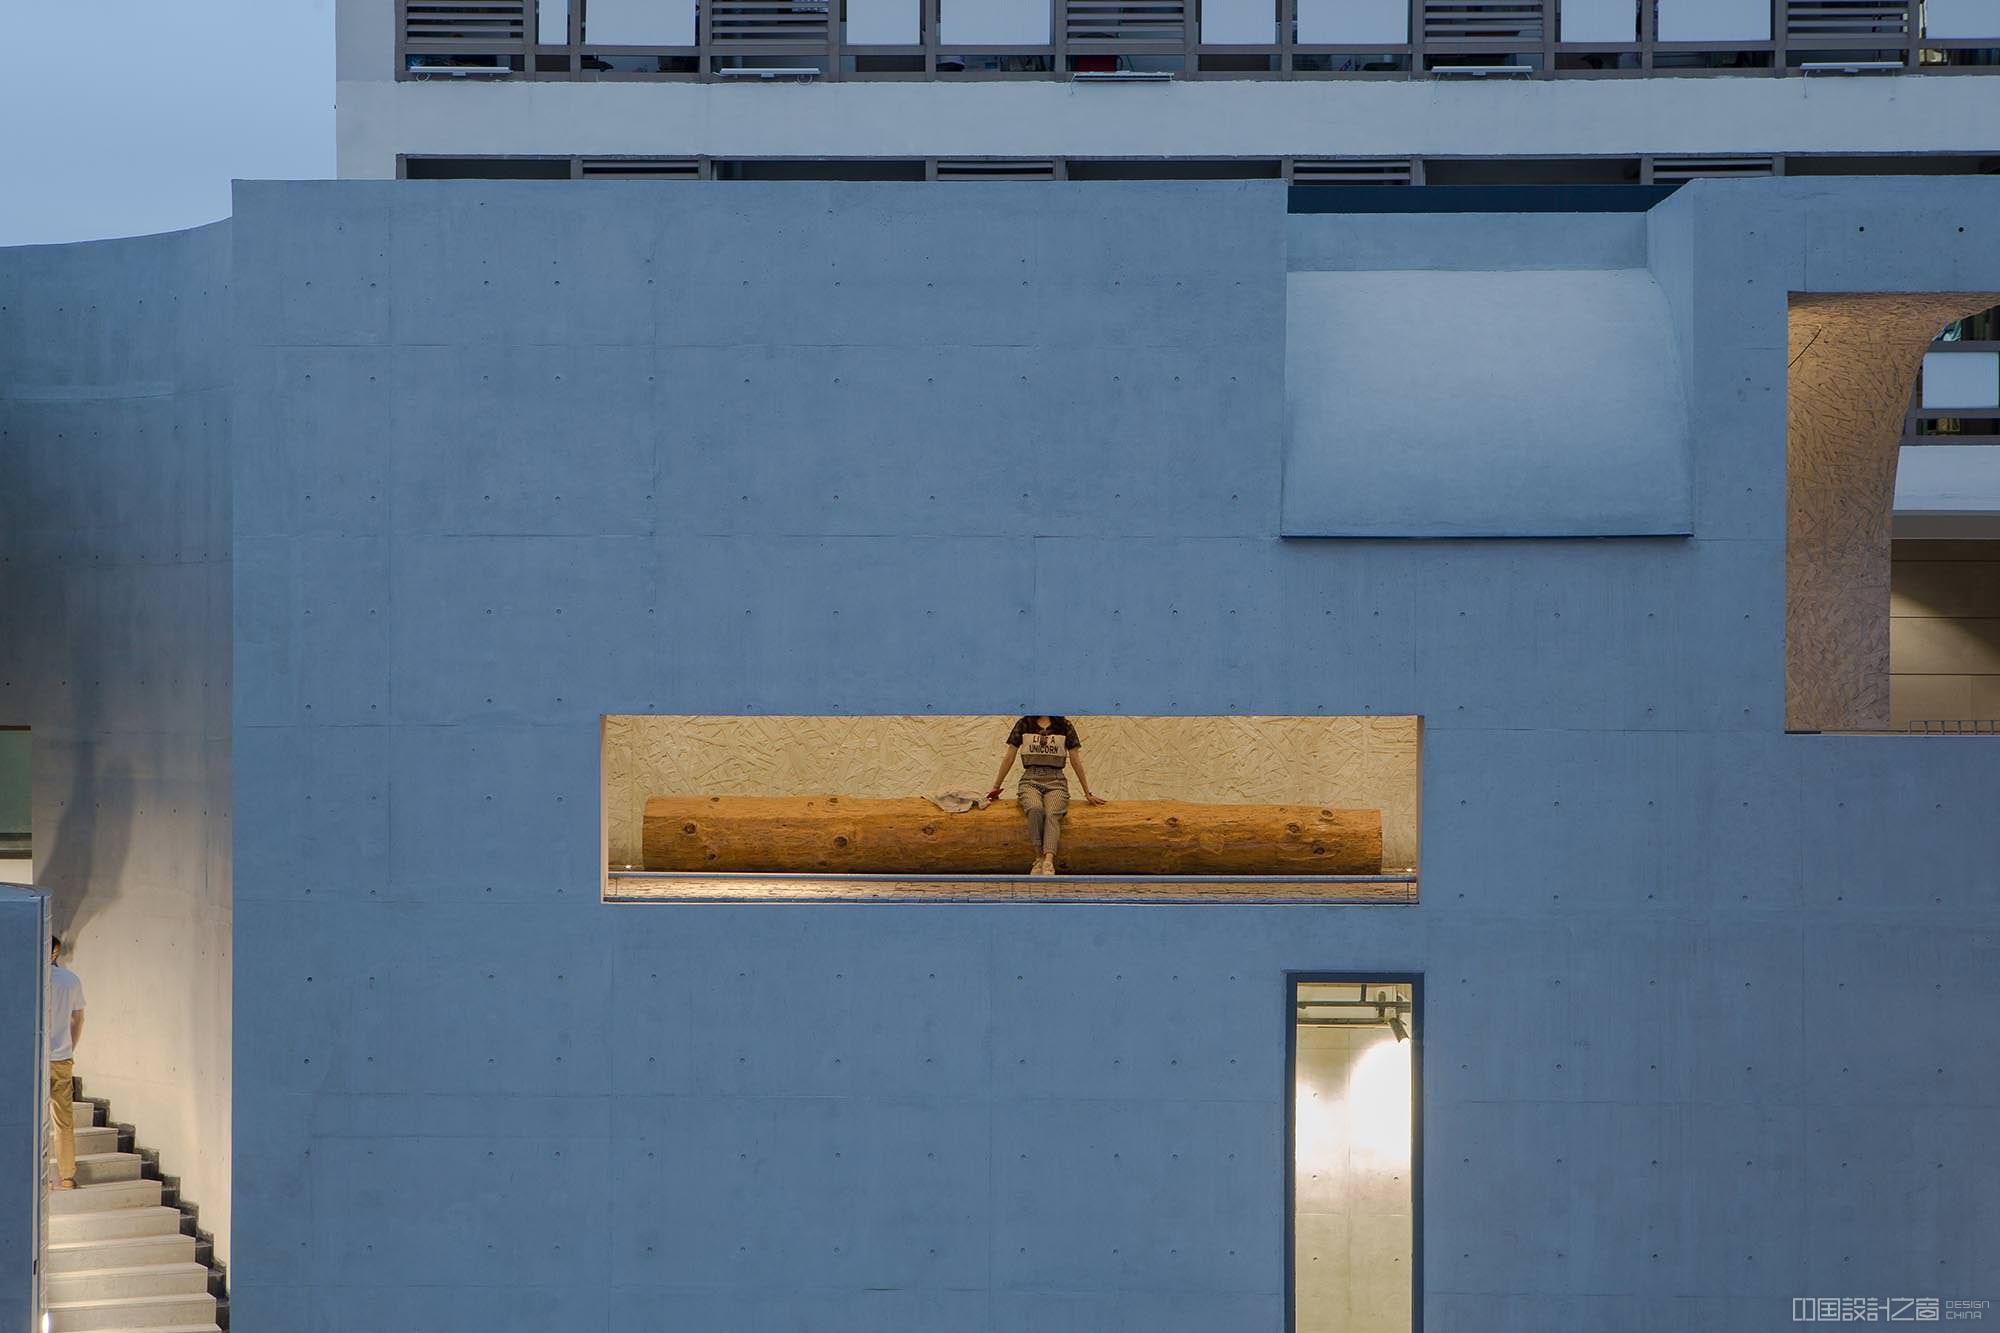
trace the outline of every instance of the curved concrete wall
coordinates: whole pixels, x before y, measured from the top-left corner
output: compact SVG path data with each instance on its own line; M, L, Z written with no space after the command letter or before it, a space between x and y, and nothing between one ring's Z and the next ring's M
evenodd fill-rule
M231 950L229 807L230 473L230 230L223 223L189 232L83 245L0 249L0 718L33 727L33 828L37 882L52 891L56 926L74 944L70 964L85 980L92 1015L76 1068L89 1094L111 1098L117 1118L135 1123L228 1255L230 1190Z

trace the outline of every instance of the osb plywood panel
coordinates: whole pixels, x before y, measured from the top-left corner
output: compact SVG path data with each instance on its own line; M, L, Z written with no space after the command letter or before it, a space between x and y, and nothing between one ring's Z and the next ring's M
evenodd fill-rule
M639 865L643 802L650 795L683 793L757 795L834 793L862 798L924 795L949 789L988 790L1014 719L986 716L750 717L704 716L614 716L605 718L604 765L608 858L613 869ZM1211 802L1310 803L1382 810L1385 871L1417 866L1419 720L1414 717L1081 717L1075 717L1093 790L1110 799L1174 799Z
M1882 729L1890 725L1890 538L1898 443L1906 410L1925 348L1945 324L1994 304L2000 296L1974 293L1794 295L1790 309L1788 394L1787 725L1792 730Z

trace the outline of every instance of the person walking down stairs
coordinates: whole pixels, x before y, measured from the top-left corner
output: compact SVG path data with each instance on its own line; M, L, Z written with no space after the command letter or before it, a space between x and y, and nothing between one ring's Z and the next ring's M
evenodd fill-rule
M72 1107L73 1095L74 1050L83 1032L85 1001L81 980L76 973L60 965L61 939L52 936L46 1018L49 1043L49 1088L57 1161L56 1189L75 1190L75 1139Z

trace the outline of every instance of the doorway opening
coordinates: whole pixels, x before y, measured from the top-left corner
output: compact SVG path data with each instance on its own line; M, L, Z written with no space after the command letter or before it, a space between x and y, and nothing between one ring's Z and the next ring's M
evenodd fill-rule
M1787 488L1786 729L1796 732L1887 731L1892 723L1892 542L1899 462L1913 384L1933 352L1941 330L1993 305L1994 293L1820 293L1792 295L1789 308ZM1933 390L1956 373L1932 369ZM1970 366L1980 359L1976 351L1952 354Z
M1421 978L1413 974L1295 974L1289 977L1287 1251L1289 1277L1288 1329L1293 1333L1417 1333L1421 1326Z

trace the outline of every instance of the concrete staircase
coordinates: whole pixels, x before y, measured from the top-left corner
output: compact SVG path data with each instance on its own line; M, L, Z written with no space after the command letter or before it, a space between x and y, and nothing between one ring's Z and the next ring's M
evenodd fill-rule
M77 1141L76 1190L51 1193L48 1243L44 1253L44 1289L51 1333L216 1333L228 1323L220 1273L211 1267L208 1243L195 1234L192 1215L178 1206L176 1183L162 1178L148 1156L132 1150L130 1127L100 1123L102 1102L73 1102Z

